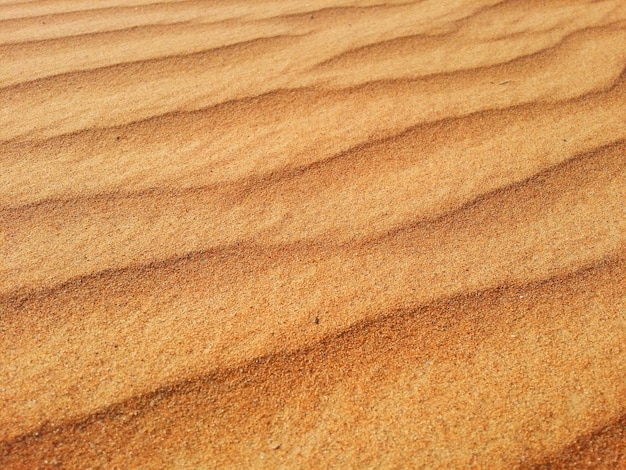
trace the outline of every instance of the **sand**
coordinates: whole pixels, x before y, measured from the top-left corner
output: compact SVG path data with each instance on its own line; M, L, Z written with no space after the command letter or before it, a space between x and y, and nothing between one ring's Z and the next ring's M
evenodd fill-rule
M626 4L622 1L304 1L0 0L0 468L626 468Z

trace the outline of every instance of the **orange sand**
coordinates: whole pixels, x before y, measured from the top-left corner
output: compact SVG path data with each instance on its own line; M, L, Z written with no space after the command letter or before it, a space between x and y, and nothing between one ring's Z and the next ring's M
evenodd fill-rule
M626 468L626 4L622 1L425 1L177 0L0 0L0 468L407 468L544 468Z

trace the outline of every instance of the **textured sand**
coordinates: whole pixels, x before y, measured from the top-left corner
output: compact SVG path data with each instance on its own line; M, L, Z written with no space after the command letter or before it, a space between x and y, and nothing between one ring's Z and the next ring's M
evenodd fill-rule
M623 1L473 1L239 0L197 1L109 0L0 0L0 468L408 468L626 468L626 5Z

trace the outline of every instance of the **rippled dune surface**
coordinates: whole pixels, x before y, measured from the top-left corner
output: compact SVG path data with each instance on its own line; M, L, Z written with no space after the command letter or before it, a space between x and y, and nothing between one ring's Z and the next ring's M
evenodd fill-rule
M0 468L626 468L626 4L622 0L572 1L180 0L0 0Z

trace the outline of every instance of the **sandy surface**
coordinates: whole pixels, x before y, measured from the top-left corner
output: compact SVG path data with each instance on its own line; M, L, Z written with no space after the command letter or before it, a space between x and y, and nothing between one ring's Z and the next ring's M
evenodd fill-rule
M7 468L626 468L626 5L622 0L592 1L304 1L0 0L0 467Z

